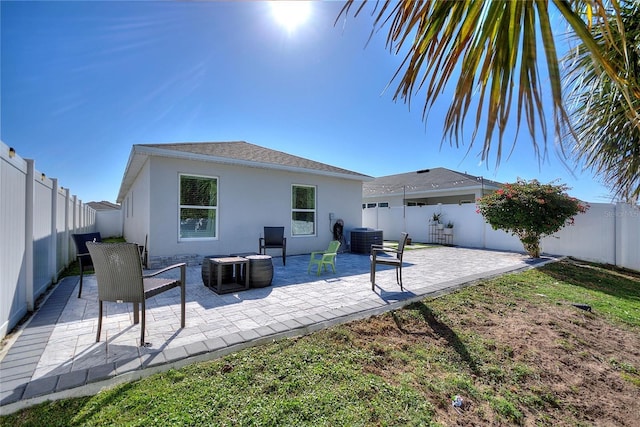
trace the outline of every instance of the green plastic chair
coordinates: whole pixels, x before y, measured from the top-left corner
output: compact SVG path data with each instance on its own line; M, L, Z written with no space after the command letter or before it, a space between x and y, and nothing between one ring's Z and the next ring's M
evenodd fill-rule
M335 265L335 260L340 243L340 242L335 240L331 241L326 251L320 251L312 252L311 255L308 268L308 274L312 266L317 264L317 275L319 275L323 266L326 272L328 264L332 267L334 273L336 272Z

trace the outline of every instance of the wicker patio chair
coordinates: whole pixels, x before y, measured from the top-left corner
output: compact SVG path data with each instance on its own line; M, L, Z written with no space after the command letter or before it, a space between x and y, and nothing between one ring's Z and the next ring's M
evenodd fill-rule
M323 266L325 271L327 271L327 266L331 266L334 273L336 272L335 265L335 261L338 249L340 246L340 242L336 240L331 241L326 251L320 251L312 252L311 255L308 267L308 274L312 266L313 265L317 265L317 275L319 275Z
M284 236L284 227L264 227L264 237L259 237L259 254L266 254L266 249L273 248L282 248L282 253L283 265L286 265L286 239Z
M373 291L375 288L375 280L376 268L377 264L394 266L396 273L396 280L403 291L402 276L403 253L409 233L403 232L399 241L397 249L381 245L371 245L371 257L370 255L371 265L370 278ZM386 256L378 257L380 253L385 254L393 254L396 256Z
M79 299L81 297L83 282L83 275L86 270L93 270L93 262L86 245L87 242L100 242L102 241L100 233L94 233L72 234L72 236L76 249L76 257L78 261L80 270L80 279L78 297Z
M88 242L87 247L94 263L94 267L98 284L99 318L96 340L99 343L101 331L104 301L121 302L133 302L134 318L134 324L139 324L139 304L142 304L141 346L145 346L146 299L150 298L172 288L179 287L181 292L181 327L185 328L185 291L186 263L181 263L172 265L148 275L143 275L141 260L138 245L134 243L98 243ZM180 279L162 278L153 277L176 268L180 268Z

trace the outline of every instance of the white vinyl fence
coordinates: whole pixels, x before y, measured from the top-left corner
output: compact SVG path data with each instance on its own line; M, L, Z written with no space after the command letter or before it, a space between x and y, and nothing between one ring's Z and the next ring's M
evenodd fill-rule
M119 237L123 236L123 214L121 209L115 209L111 210L96 210L95 227L95 231L100 232L102 238L109 237Z
M541 244L543 253L554 255L564 255L595 262L605 263L640 271L640 209L636 206L621 203L615 204L598 204L592 204L586 213L576 215L574 225L566 226L557 233L542 240ZM450 221L454 224L452 244L459 246L523 252L523 247L518 238L500 230L494 230L484 220L481 214L477 213L475 204L441 205L371 208L363 209L362 226L383 230L383 239L396 240L402 231L407 231L414 242L433 242L429 222L434 213L441 213L443 224Z
M95 231L96 211L71 195L69 189L58 186L57 179L48 177L43 173L36 170L34 161L22 158L0 140L0 340L29 312L34 309L36 300L57 280L59 275L75 257L75 247L70 234Z

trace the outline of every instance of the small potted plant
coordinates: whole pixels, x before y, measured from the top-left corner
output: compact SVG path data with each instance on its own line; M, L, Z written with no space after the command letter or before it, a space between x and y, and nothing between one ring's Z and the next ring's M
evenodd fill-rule
M440 223L441 214L439 213L433 213L431 221L433 225L436 225Z
M444 234L450 235L453 234L453 230L454 224L450 221L449 221L444 229Z

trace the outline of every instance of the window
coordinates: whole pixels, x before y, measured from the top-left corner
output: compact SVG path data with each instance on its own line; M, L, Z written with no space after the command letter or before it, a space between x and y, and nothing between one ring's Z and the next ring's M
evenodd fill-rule
M217 238L217 212L218 202L217 198L218 188L217 178L198 176L180 175L180 190L179 199L180 203L179 212L179 237L182 241L184 239L205 238Z
M377 203L368 203L367 206L367 208L375 208L377 205Z
M389 207L389 203L387 202L379 202L378 205L378 207L382 208L384 207L388 208Z
M316 197L316 187L312 186L292 185L292 224L291 228L293 236L306 236L315 235Z

